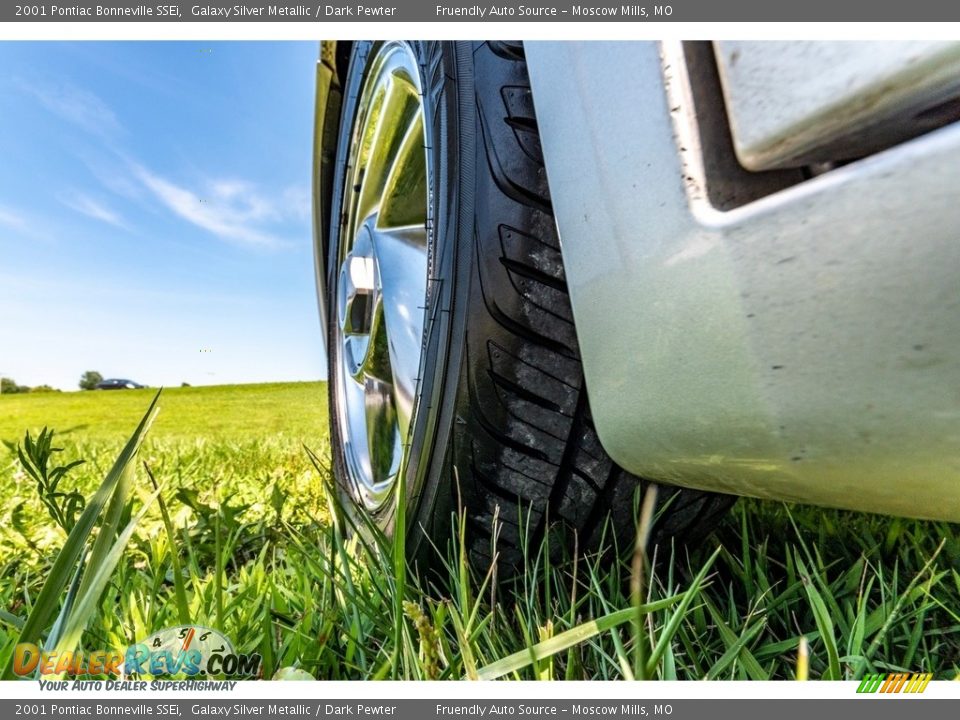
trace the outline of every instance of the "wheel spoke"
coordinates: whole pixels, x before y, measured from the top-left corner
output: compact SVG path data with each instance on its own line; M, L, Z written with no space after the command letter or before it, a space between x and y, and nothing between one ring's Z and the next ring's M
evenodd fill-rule
M426 158L424 150L423 115L419 109L408 128L393 162L382 192L377 221L378 228L397 228L424 224L426 220L427 179Z
M386 75L378 91L383 96L377 111L371 119L371 123L363 130L363 143L371 143L357 170L360 175L354 188L360 187L355 216L361 220L377 212L389 175L409 129L420 115L419 97L416 88L406 76L398 70Z
M389 362L400 430L403 435L407 433L420 372L425 314L427 255L426 232L423 226L388 229L375 229L372 234L379 272L379 286L388 342Z
M371 473L374 484L379 485L390 482L396 473L399 462L397 421L391 385L375 377L367 377L364 384L365 406L365 428L367 440Z
M343 402L346 412L347 425L345 442L348 446L345 454L351 476L359 478L372 476L364 409L365 403L365 389L363 384L357 382L351 377L347 377L342 381Z

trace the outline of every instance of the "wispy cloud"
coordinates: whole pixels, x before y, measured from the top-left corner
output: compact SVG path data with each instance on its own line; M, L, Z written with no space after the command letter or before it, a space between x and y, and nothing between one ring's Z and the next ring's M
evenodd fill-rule
M0 224L14 228L20 228L25 226L25 221L21 215L6 207L0 205Z
M61 198L61 202L68 207L80 213L92 218L123 229L129 229L128 225L120 215L100 202L82 193L78 193L69 197Z
M147 194L141 182L130 172L130 168L138 163L125 151L114 148L112 153L106 153L86 147L78 149L78 157L92 175L97 179L104 189L126 201L143 201Z
M133 171L146 188L164 205L176 215L224 240L246 245L272 247L285 244L282 240L265 228L262 224L280 219L281 214L276 205L249 183L235 180L220 180L207 183L204 191L195 191L174 183L138 165Z
M62 118L92 133L106 137L111 137L122 131L122 125L109 105L96 95L77 85L64 81L49 83L19 80L18 85L27 93L31 95L47 109Z
M282 198L285 212L297 219L301 220L305 220L309 218L311 213L311 198L309 186L304 185L289 186L283 193Z

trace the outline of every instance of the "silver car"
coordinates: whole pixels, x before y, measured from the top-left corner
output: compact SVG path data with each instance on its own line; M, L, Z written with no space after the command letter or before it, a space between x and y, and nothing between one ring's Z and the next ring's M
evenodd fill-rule
M597 543L607 524L626 536L633 534L637 493L650 481L661 485L656 539L696 540L708 532L738 494L958 522L960 516L960 44L932 42L461 43L463 42L323 42L318 67L314 196L317 282L329 356L334 473L346 497L388 531L404 524L409 557L430 563L430 539L444 537L454 511L464 512L473 561L488 562L494 542L504 564L521 562L525 538L539 538L555 523L575 534L581 549Z

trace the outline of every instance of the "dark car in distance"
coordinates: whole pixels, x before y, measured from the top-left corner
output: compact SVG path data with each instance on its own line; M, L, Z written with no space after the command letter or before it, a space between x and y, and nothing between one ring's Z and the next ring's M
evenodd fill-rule
M95 389L100 390L138 389L147 387L143 385L127 379L120 379L112 378L100 381L95 387Z

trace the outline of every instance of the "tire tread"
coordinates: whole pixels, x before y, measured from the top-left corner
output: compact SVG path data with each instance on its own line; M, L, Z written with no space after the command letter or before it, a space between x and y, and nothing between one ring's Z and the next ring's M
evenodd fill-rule
M475 219L476 266L472 294L475 307L467 324L467 376L460 403L466 421L455 435L454 462L458 465L471 529L484 528L469 541L471 558L491 561L492 520L496 514L499 561L509 567L523 561L523 532L530 532L533 543L547 534L549 524L559 521L595 547L608 521L622 540L632 535L635 500L647 483L618 467L603 450L590 414L564 270L521 43L489 42L474 47L477 124L477 167L489 170L478 174ZM655 529L654 541L667 537L687 542L704 536L734 499L693 490L665 491L671 504Z

